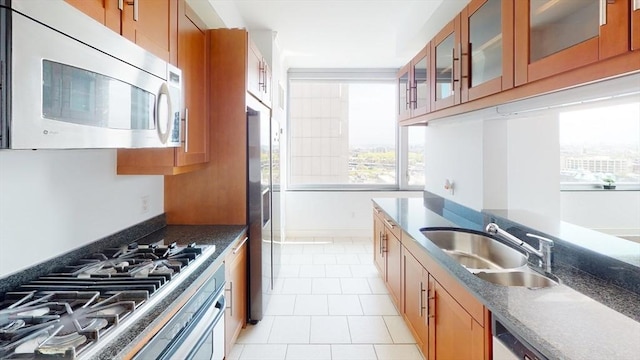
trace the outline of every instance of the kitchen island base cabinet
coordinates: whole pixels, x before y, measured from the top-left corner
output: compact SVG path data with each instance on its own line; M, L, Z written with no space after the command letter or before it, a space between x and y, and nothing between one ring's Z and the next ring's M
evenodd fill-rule
M374 224L374 261L387 287L396 307L402 315L424 357L430 360L464 359L469 360L491 360L491 324L489 311L450 274L417 242L396 223L380 209L374 206L373 220Z
M374 207L374 262L382 276L396 307L400 310L401 280L401 233L399 226L386 218L382 212Z
M402 256L402 273L404 274L402 283L403 293L402 300L403 316L409 328L413 334L417 344L424 354L428 354L428 319L427 308L429 280L428 272L422 266L408 251L403 251Z
M227 305L225 311L225 356L228 356L241 330L246 326L247 312L247 292L248 244L246 235L243 235L234 245L232 251L225 257L225 276L226 280L225 297Z
M429 277L430 294L429 299L429 359L457 359L484 360L484 328L469 315L465 310L433 277Z

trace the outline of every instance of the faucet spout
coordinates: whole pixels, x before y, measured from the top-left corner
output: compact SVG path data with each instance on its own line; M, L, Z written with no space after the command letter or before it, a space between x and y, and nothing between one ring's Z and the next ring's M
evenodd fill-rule
M486 228L486 231L490 234L498 236L507 241L523 249L527 252L534 255L540 259L540 265L545 272L551 272L551 249L554 245L554 241L541 236L528 233L525 236L536 238L539 242L539 249L535 249L527 243L519 239L506 231L501 229L496 223L489 223Z

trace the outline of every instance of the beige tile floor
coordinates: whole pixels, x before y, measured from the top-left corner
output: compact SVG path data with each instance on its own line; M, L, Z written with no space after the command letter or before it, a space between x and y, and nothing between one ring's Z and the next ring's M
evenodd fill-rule
M283 248L282 267L263 320L256 325L249 325L241 333L229 356L228 360L315 360L419 360L423 359L408 328L393 304L373 262L371 238L361 238L323 237L288 239Z

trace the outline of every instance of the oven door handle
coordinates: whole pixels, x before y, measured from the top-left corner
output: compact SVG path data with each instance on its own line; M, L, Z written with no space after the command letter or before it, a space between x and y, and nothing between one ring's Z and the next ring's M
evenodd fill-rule
M169 349L160 359L184 359L186 360L193 359L200 347L211 333L213 329L224 317L224 311L226 303L222 292L211 304L204 314L197 319L192 326L188 327L183 335L176 343L176 347Z

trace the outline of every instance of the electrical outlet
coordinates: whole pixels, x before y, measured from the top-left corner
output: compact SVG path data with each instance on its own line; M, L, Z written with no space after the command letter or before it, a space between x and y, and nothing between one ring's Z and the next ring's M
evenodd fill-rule
M141 213L147 213L149 210L150 204L150 200L148 195L145 195L141 197Z

